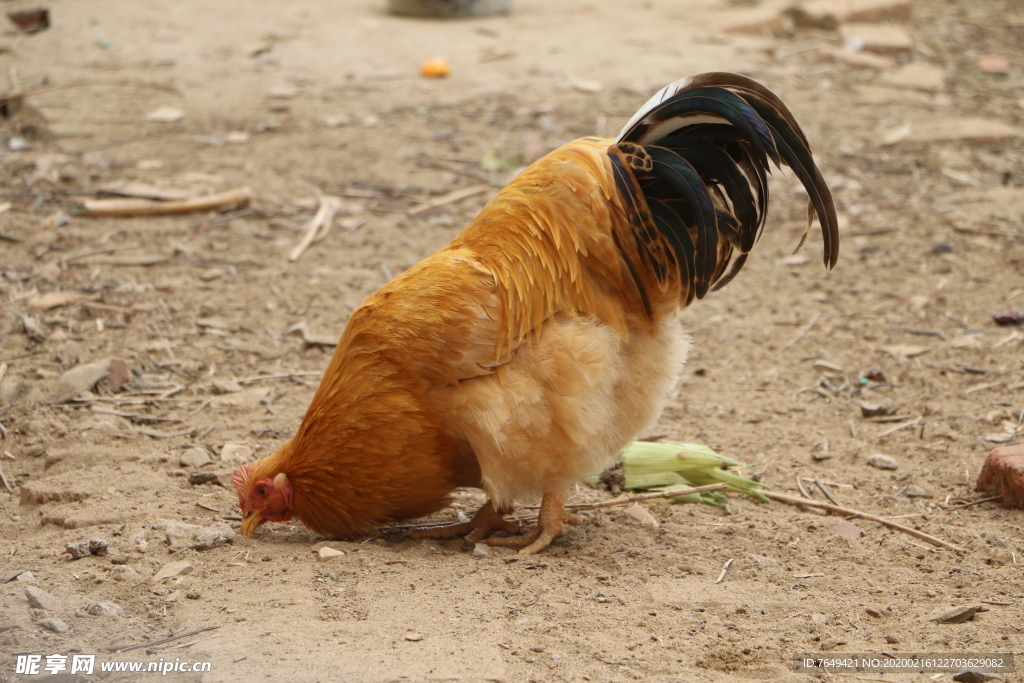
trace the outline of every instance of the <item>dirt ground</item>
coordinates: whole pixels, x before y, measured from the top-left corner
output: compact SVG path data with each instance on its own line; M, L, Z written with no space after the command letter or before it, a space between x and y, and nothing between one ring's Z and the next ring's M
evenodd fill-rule
M4 108L0 177L0 368L1 468L12 491L1 490L0 681L21 681L12 653L99 654L98 661L211 661L211 672L163 677L191 681L811 681L791 667L795 653L1017 653L1024 651L1024 514L981 499L973 484L990 447L1024 439L1024 333L995 324L991 314L1024 307L1023 14L1014 0L916 1L906 28L914 42L886 53L841 52L850 30L801 25L786 33L725 31L777 7L711 0L517 1L510 16L441 23L387 16L380 0L269 2L50 1L52 27L35 35L0 34L0 70L25 97L21 111ZM821 481L838 504L898 520L965 549L954 553L861 519L859 539L835 532L836 516L732 495L729 509L647 504L657 526L617 507L594 513L538 557L463 552L460 542L372 539L328 542L297 525L277 524L206 550L179 549L174 523L238 526L236 500L222 472L275 449L296 429L332 350L316 340L337 338L350 312L380 285L448 241L515 169L576 136L613 133L653 90L682 76L707 70L741 70L781 94L801 121L838 202L843 240L838 268L829 274L820 265L820 236L791 256L803 228L805 199L792 177L776 174L769 226L739 278L684 313L696 347L656 434L705 444L754 467L775 490L823 499ZM193 197L248 186L254 199L246 207L178 216L95 218L79 215L81 202L132 183ZM316 209L318 192L342 197L343 210L330 233L292 263L288 257ZM125 361L85 394L53 405L65 371L110 359ZM414 216L409 208L481 182L492 188ZM420 61L437 55L452 62L451 78L427 81L416 74ZM950 681L950 673L860 673L861 680ZM976 618L957 624L928 621L936 611L981 604ZM65 546L94 538L106 541L109 553L70 560ZM474 510L483 495L470 489L440 518ZM983 55L1008 56L1009 74L982 72ZM57 600L48 609L30 607L26 591L38 587ZM192 572L157 581L158 570L182 560ZM888 416L864 418L859 404L888 402ZM896 459L895 471L867 465L876 453ZM346 554L327 563L317 559L325 544ZM106 681L140 681L156 675L114 673ZM578 501L606 499L609 493L580 488ZM71 628L58 634L39 623L49 617ZM43 672L40 680L88 680ZM213 462L182 466L183 454ZM5 12L34 4L3 2Z

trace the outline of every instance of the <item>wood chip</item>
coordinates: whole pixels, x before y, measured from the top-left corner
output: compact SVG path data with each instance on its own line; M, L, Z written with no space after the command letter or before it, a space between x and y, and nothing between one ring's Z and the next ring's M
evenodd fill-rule
M143 199L115 199L85 200L82 216L139 216L160 215L207 211L247 205L253 196L248 186L216 194L177 201L158 201Z
M722 582L729 568L734 561L734 559L728 559L723 566L721 571L718 577L714 583L718 584Z
M45 294L30 298L27 305L39 311L48 311L55 308L63 307L80 303L88 299L91 295L82 292L72 291L59 291Z

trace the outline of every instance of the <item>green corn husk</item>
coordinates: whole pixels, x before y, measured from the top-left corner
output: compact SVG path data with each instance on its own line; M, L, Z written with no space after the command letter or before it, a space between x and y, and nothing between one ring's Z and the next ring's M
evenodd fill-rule
M738 462L720 455L706 446L698 444L686 444L666 442L647 442L637 441L626 447L622 455L622 465L625 482L623 487L628 490L648 490L661 491L720 483L726 483L733 489L744 493L762 502L770 501L755 489L766 486L728 471L723 468L743 466ZM724 507L728 501L720 492L689 494L666 500L675 503L700 503ZM596 484L599 474L584 478L584 482L592 485Z

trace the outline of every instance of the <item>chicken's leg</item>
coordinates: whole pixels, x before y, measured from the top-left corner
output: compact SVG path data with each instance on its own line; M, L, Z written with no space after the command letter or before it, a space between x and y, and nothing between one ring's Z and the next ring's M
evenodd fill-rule
M465 539L470 542L475 543L487 538L496 531L500 530L509 533L514 533L520 530L519 523L504 519L504 515L511 513L511 509L496 510L492 502L488 501L477 512L469 522L429 527L413 531L412 538L455 538L468 533Z
M581 522L576 516L566 513L565 506L568 496L568 492L544 494L540 509L537 525L533 530L523 535L488 539L484 542L489 545L501 547L520 548L520 554L532 555L547 547L553 540L563 534L566 523L577 524Z

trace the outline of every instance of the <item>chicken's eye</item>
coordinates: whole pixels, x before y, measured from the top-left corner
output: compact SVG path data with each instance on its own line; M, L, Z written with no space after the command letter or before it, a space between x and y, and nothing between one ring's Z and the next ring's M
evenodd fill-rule
M268 491L266 486L261 485L257 487L255 492L258 496L263 497L267 496Z

